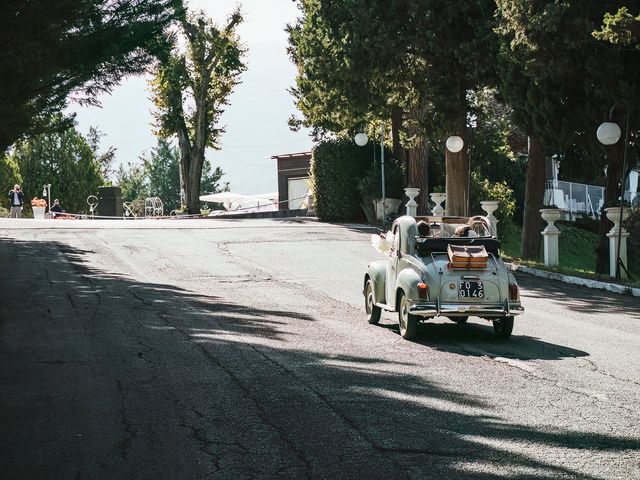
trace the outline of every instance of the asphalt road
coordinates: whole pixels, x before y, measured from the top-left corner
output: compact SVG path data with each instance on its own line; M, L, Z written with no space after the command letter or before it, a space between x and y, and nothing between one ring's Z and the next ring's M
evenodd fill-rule
M118 222L1 220L0 225L0 473L1 479L310 479L543 478L618 479L640 478L640 300L519 275L526 313L518 318L510 341L495 340L491 325L477 318L462 326L444 320L422 326L416 342L400 339L396 317L385 312L380 326L369 326L363 318L362 276L367 263L378 256L369 243L370 232L355 227L279 220L219 220Z

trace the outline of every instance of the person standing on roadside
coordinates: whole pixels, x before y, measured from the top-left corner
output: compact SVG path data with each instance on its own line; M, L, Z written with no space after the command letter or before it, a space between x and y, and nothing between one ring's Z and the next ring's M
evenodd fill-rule
M51 212L53 218L56 218L56 216L65 212L61 206L60 203L59 199L55 199L54 202L53 206L51 206L50 210L50 214Z
M10 201L10 218L20 218L21 216L22 208L24 200L23 192L21 190L20 186L16 184L13 189L9 192L8 196Z

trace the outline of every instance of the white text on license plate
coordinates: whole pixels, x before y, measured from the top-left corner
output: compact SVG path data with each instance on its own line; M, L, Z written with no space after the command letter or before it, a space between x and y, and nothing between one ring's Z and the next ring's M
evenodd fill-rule
M458 293L459 298L483 298L484 294L483 283L480 281L460 281L459 284L459 289Z

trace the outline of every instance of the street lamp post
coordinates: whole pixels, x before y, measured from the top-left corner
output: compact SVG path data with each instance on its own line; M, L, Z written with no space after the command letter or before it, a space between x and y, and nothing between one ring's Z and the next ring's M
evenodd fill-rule
M447 138L446 143L446 147L450 152L455 153L459 153L463 149L464 145L464 140L460 136L454 135ZM465 192L465 204L469 203L467 196L469 192ZM447 200L447 211L449 211L449 200ZM451 192L445 192L448 196ZM467 189L470 187L467 185ZM465 212L467 209L465 207Z
M622 225L624 209L624 200L626 185L626 169L627 153L629 130L629 109L625 105L626 115L626 122L625 137L623 149L623 162L621 176L620 190L621 194L620 201L620 216L615 256L616 260L615 273L615 277L618 281L621 278L620 265L627 271L626 267L622 263L620 256L622 235ZM598 128L596 134L599 141L604 145L613 145L617 143L621 136L621 130L618 124L610 121L601 124ZM611 119L616 104L610 109L609 118Z
M51 184L44 184L43 187L43 192L42 194L44 198L47 198L47 206L48 210L44 210L50 212L51 204Z
M384 122L381 125L381 182L382 204L382 215L383 229L385 229L386 223L386 200L385 177L384 152ZM355 143L359 146L364 146L368 143L368 138L366 134L361 132L357 134L354 139ZM375 153L374 156L375 159Z

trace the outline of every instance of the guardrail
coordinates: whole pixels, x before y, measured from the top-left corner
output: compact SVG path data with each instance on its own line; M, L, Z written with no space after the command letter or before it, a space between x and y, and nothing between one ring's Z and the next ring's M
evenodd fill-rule
M604 203L604 187L572 182L553 180L546 181L545 190L544 205L549 207L553 205L571 214L585 214L594 217L599 217L601 209Z

